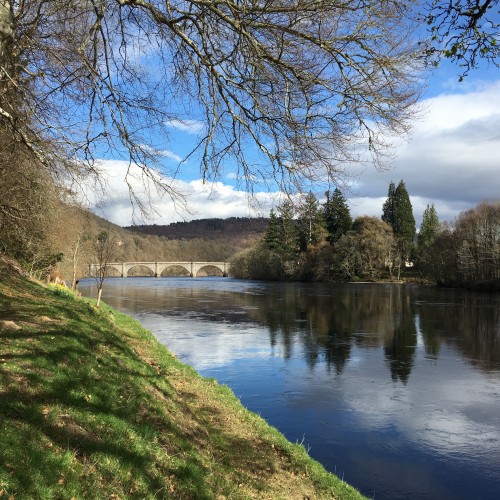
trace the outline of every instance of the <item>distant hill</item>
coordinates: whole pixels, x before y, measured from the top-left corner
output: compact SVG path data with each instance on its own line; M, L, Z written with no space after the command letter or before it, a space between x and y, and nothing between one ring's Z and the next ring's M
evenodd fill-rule
M269 218L246 218L232 217L224 219L216 218L194 220L187 222L178 222L167 225L140 225L130 226L126 228L135 232L150 235L162 236L168 239L177 240L201 239L208 240L237 240L244 241L250 238L263 235L267 227Z

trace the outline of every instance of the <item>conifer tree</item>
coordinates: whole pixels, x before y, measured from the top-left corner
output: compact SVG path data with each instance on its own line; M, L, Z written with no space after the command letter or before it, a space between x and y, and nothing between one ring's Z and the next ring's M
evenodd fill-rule
M431 257L430 252L433 244L438 236L440 227L439 220L436 210L433 204L427 206L423 214L422 223L417 238L417 261L424 269L430 263Z
M341 236L349 231L352 225L352 220L347 202L340 189L336 188L332 196L328 190L326 193L326 201L323 208L325 223L328 234L328 241L332 244L339 240Z
M394 208L395 186L392 180L389 185L388 194L387 200L384 203L383 207L383 211L381 219L393 227L394 225Z
M411 203L404 181L402 179L394 191L393 216L393 222L392 227L397 238L403 240L406 252L405 258L409 258L412 249L413 249L416 230L415 220L413 215L413 211Z
M324 236L325 231L323 219L318 200L314 194L310 192L304 197L304 201L299 208L298 213L299 236L301 249L306 250L309 246L314 245L320 242Z
M299 242L297 225L294 219L295 213L295 208L292 202L286 199L278 208L279 218L279 237L280 243L279 250L285 260L294 257L299 248Z
M398 280L399 278L402 264L412 258L416 229L412 206L410 200L404 181L402 179L396 188L392 180L389 186L387 199L384 203L383 207L382 220L387 223L392 227L395 237L396 244L394 260L392 264L398 269Z
M280 233L279 222L274 210L275 209L271 209L270 214L270 218L269 223L267 227L264 239L264 245L270 250L278 250L280 243Z
M299 247L298 241L298 230L294 219L295 211L293 204L287 200L277 208L278 216L273 208L270 213L270 220L264 238L264 244L266 248L281 255L285 260L292 256L297 252Z
M392 180L389 186L387 199L384 203L383 207L382 220L391 226L398 241L398 246L402 252L401 257L406 260L409 259L413 249L416 229L412 206L404 181L402 179L396 188Z
M261 278L268 279L280 279L278 280L293 278L296 272L297 258L299 250L299 244L298 229L294 218L295 214L295 208L291 201L287 200L277 207L278 216L273 209L270 213L270 219L263 242L261 249L263 250L258 258L260 270L265 269L267 273ZM257 275L253 271L252 276Z
M439 231L439 220L436 209L433 204L427 206L423 214L422 222L418 236L417 241L419 247L430 246L435 240Z

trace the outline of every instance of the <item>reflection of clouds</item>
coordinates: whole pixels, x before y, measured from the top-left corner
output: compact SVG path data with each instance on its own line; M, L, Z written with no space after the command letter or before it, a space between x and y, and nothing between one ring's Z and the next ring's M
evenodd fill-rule
M313 456L329 464L337 464L347 471L346 481L360 485L363 481L364 493L370 496L376 493L376 498L497 498L493 496L482 496L484 480L498 486L500 455L500 396L497 379L492 378L486 381L482 373L449 357L440 367L428 361L421 352L412 375L407 385L388 381L389 367L382 368L383 348L371 348L358 357L358 349L353 349L353 355L363 361L354 365L348 362L343 372L332 377L325 372L324 367L316 366L309 376L306 369L293 371L296 376L287 380L290 396L277 399L290 413L295 413L308 420L304 428L306 442L311 445ZM477 487L478 496L450 493L448 482ZM455 484L454 493L461 491ZM440 472L442 466L447 472Z
M393 425L409 442L414 441L435 453L449 457L461 455L461 460L468 455L477 459L479 449L485 468L492 464L498 464L500 459L500 389L498 385L498 379L485 377L480 373L459 361L453 361L456 356L445 350L441 355L443 363L437 364L421 358L417 359L415 370L407 385L386 383L387 374L365 365L363 369L365 374L358 374L354 377L349 373L350 365L346 370L344 380L344 393L346 397L346 404L354 411L362 426L375 432ZM366 358L368 365L376 360Z
M141 323L147 328L154 332L159 341L165 345L180 359L198 370L213 369L229 365L241 359L260 358L267 358L269 354L269 341L267 333L264 329L252 325L244 324L236 325L232 323L195 321L188 319L169 317L166 323L164 316L156 314L149 314L140 318Z
M388 378L389 367L383 365L383 348L355 348L352 352L353 363L349 359L342 374L332 377L320 365L311 370L294 370L295 377L289 379L286 389L290 393L281 401L292 411L306 411L314 406L319 415L316 425L321 425L334 442L343 437L334 437L344 433L349 436L353 428L370 437L370 446L388 450L397 446L391 453L404 453L408 445L440 460L464 462L476 470L481 469L489 476L498 478L498 465L500 461L500 389L498 377L485 375L457 358L454 352L446 348L440 355L440 363L426 359L424 349L418 351L414 371L407 384L390 382ZM307 430L307 439L314 438L314 429Z

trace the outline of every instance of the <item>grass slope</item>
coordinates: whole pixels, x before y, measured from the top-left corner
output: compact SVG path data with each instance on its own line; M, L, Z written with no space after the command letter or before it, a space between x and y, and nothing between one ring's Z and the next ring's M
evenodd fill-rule
M99 498L320 498L355 499L362 498L355 490L324 470L322 466L310 458L301 446L292 444L259 417L245 409L228 388L201 377L192 369L181 363L134 320L105 306L97 310L92 301L74 297L63 289L47 288L28 280L0 259L0 498Z

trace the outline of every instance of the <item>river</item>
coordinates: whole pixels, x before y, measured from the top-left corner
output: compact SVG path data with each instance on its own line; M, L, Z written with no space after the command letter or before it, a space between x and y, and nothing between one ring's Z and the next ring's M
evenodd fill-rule
M466 291L407 285L274 283L245 281L228 278L107 278L104 285L103 300L110 305L135 317L178 357L206 377L213 377L230 387L246 407L259 414L294 442L301 442L320 463L372 499L485 500L500 498L500 294L489 295ZM95 295L95 281L81 280L80 290L84 295Z

